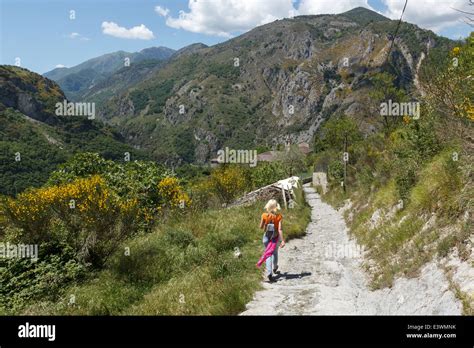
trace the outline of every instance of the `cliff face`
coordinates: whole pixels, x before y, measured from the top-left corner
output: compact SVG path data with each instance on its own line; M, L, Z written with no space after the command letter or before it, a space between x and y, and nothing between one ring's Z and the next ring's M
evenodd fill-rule
M294 141L310 142L321 123L336 112L359 118L362 129L368 133L378 127L380 120L366 117L369 113L370 76L381 71L388 71L396 76L396 85L416 96L414 90L418 65L431 47L441 43L444 39L410 24L403 23L391 52L390 65L385 63L396 22L365 9L359 8L339 15L304 16L277 21L257 28L245 34L213 47L198 46L182 54L177 54L168 62L126 90L104 102L100 116L118 125L132 144L149 149L156 157L179 162L183 157L181 149L176 147L176 138L190 131L195 134L190 139L194 161L203 162L214 156L216 151L223 146L253 148L258 145L273 146L284 141L288 136Z
M0 106L3 110L6 108L13 108L33 119L42 122L50 124L55 124L57 120L54 116L54 107L57 102L62 102L65 98L64 94L56 83L39 75L22 68L4 66L0 68Z

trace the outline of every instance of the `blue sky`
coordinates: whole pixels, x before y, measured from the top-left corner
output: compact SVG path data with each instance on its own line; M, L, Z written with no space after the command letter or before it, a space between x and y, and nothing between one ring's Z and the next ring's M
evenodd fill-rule
M1 22L0 64L14 64L17 57L21 59L21 66L36 72L43 73L53 69L58 65L70 67L89 59L103 54L121 50L133 52L152 46L164 46L176 49L198 42L213 45L261 24L280 18L301 14L339 13L359 5L371 8L392 18L399 16L403 0L242 0L238 2L234 0L85 0L0 0ZM447 0L443 9L438 4L442 1L426 0L410 0L405 19L422 27L434 30L439 34L452 38L468 35L471 28L462 22L462 16L451 8L461 8L466 0ZM75 19L70 19L70 10L75 11ZM179 11L185 11L180 17Z

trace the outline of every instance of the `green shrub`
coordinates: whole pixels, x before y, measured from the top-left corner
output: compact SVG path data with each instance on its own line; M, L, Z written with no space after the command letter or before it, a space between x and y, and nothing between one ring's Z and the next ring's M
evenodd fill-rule
M194 212L201 212L207 209L212 208L217 208L221 206L221 202L211 182L208 178L200 178L189 187L190 195L193 203L192 208Z
M343 163L339 160L333 160L329 165L328 169L329 175L329 179L335 181L337 185L338 184L343 180L344 176L344 167Z
M133 91L131 92L130 93L130 99L132 100L135 112L136 113L138 113L146 107L148 103L148 95L139 91Z
M211 63L207 65L207 72L210 74L214 75L219 78L229 79L233 79L237 78L240 74L240 70L238 67L234 67L233 62L229 60L229 64L225 64Z
M264 162L259 164L251 170L251 176L252 184L255 189L274 183L279 180L286 179L286 174L284 166L281 162Z
M218 231L208 234L204 237L203 242L207 244L220 253L226 251L230 251L237 247L241 247L248 241L248 237L242 234L241 230L238 226L234 226L228 231ZM225 221L225 214L224 219Z
M420 179L418 184L413 189L410 196L410 200L413 204L413 208L423 212L432 212L437 211L443 215L458 216L466 207L461 206L458 198L462 185L460 174L459 164L452 159L452 151L447 151L435 157L420 173Z
M86 273L86 269L75 257L75 251L69 246L63 243L49 242L38 245L38 261L35 262L29 259L10 259L0 258L0 282L2 285L0 288L0 311L16 313L21 310L29 303L40 300L56 301L62 294L66 285L73 281L77 281L84 278Z
M150 100L154 101L151 105L149 113L153 113L158 114L162 112L167 100L171 93L174 87L175 81L173 80L167 80L163 81L160 81L158 85L154 86L145 90L148 95Z
M415 186L417 180L416 173L416 166L412 163L404 163L403 165L401 164L397 171L395 178L396 186L399 197L403 200L407 200L410 194L411 189Z
M164 236L164 240L168 243L174 245L175 245L181 248L186 248L189 246L193 246L197 243L196 242L194 235L189 231L184 230L180 229L169 229L171 230L167 230Z
M186 163L190 163L194 162L195 158L195 154L194 135L192 129L185 129L179 131L175 136L174 142L175 150L178 156L183 159Z

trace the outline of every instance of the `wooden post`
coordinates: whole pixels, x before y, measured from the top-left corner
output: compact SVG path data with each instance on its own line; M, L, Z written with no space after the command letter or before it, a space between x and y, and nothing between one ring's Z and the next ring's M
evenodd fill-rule
M284 204L286 210L287 208L287 203L286 199L285 190L282 184L282 193Z
M347 166L348 158L346 158L347 152L347 134L345 134L344 143L344 152L343 156L344 166L344 172L343 187L343 191L346 192L346 188L347 170Z

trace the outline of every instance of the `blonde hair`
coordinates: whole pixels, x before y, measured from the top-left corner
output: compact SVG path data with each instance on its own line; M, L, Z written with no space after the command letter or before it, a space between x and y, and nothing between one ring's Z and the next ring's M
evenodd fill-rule
M272 199L268 201L264 208L268 213L276 213L281 210L281 208L279 204L275 199Z

